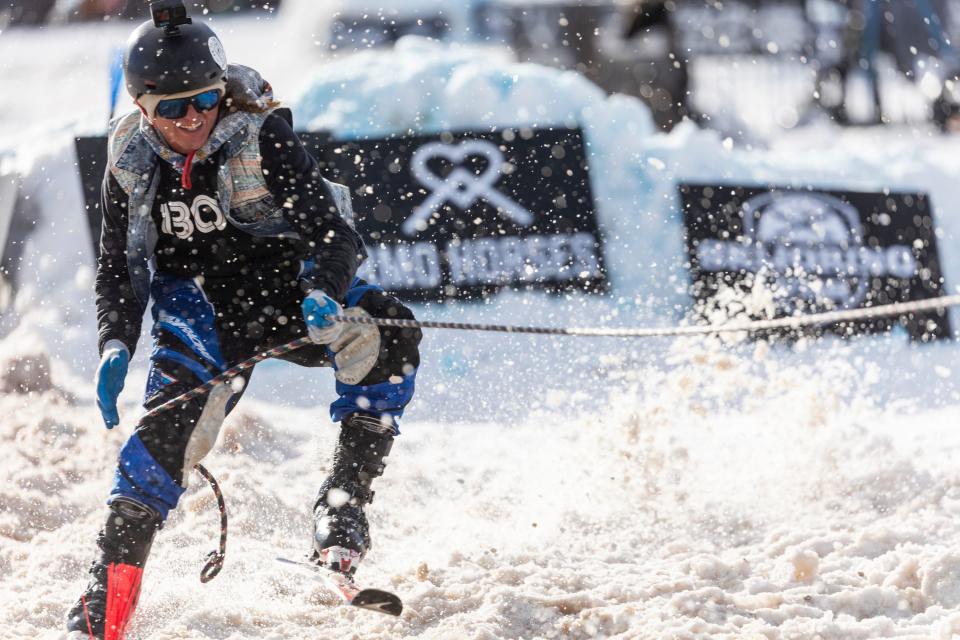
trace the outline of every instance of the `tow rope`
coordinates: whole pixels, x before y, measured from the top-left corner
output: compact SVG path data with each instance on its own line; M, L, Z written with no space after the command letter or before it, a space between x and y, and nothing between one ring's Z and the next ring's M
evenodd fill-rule
M585 328L518 326L491 324L427 321L353 316L332 316L334 321L349 324L360 324L408 328L446 329L525 334L588 337L619 337L623 338L668 337L746 332L752 333L776 329L791 329L818 325L905 315L918 312L938 310L960 305L960 294L917 301L880 305L864 308L841 310L767 320L739 321L716 325L700 325L658 328Z
M715 325L700 325L658 328L602 328L548 327L413 320L364 316L326 316L333 321L345 324L356 324L419 329L439 329L580 337L615 337L626 338L671 337L698 335L713 335L744 332L751 333L779 329L792 329L819 325L906 315L920 312L940 310L960 305L960 294L909 302L893 303L864 308L841 310L767 320L739 321ZM152 417L207 393L217 385L228 381L264 360L281 356L313 343L308 336L262 352L229 368L203 384L149 410L143 417Z

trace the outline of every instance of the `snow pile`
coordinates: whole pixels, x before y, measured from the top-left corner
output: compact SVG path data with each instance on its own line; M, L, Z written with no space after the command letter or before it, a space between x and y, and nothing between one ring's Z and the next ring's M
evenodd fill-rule
M410 35L401 39L393 49L365 51L342 59L317 73L305 83L306 88L293 98L295 118L308 128L328 130L338 139L379 137L400 133L418 134L503 127L532 126L542 127L604 124L603 130L617 124L616 107L623 97L609 98L595 85L579 74L536 65L513 62L505 50L488 47L474 47L441 43ZM620 123L630 127L641 137L652 134L653 126L645 105L631 99L632 113Z

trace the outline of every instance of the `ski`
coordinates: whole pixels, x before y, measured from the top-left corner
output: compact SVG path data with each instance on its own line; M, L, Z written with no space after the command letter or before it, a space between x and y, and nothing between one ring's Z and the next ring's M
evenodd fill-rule
M351 577L345 574L318 566L310 562L290 559L282 557L275 557L278 562L296 567L304 572L308 572L313 578L323 583L341 599L344 604L397 617L402 613L403 607L401 599L393 593L378 589L366 588L360 588Z

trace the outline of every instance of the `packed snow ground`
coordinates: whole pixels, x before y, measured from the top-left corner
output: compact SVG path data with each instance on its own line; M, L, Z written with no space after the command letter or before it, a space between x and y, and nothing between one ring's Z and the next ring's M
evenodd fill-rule
M370 509L376 544L361 573L365 581L394 588L405 597L407 612L399 619L322 606L330 597L308 579L274 564L271 557L304 553L310 531L305 507L325 470L334 434L322 412L247 401L227 422L218 451L206 461L222 481L233 517L227 564L221 576L206 586L197 579L205 554L215 546L217 519L212 495L199 476L158 539L148 573L134 638L258 638L363 637L479 638L698 637L947 638L960 629L960 476L954 463L960 449L955 408L925 409L876 402L871 385L888 372L857 357L855 347L834 344L821 364L784 366L764 344L734 352L710 342L674 342L661 365L642 355L610 377L593 410L536 410L520 424L454 424L422 418L408 423ZM12 614L3 637L54 637L66 604L74 596L103 512L95 506L109 486L108 469L126 431L104 431L95 408L69 391L78 383L55 371L48 383L41 358L17 378L5 373L5 388L25 379L33 391L0 395L4 449L0 559L4 580L2 607ZM25 334L3 343L8 355L43 353Z
M210 585L198 582L205 555L216 546L218 525L212 493L198 476L155 544L132 638L707 638L948 638L960 633L960 512L958 350L954 344L910 346L901 335L781 346L717 340L585 341L433 332L426 335L419 391L370 508L375 546L361 571L364 582L396 589L407 605L401 619L323 606L330 596L308 579L273 563L273 556L305 554L309 540L308 506L328 467L336 431L327 418L333 376L280 364L261 364L246 400L225 425L218 448L206 462L223 484L232 520L226 568ZM766 149L743 149L718 134L685 127L668 136L653 135L646 112L633 100L605 96L576 76L506 61L502 54L405 41L395 52L348 57L304 75L307 64L290 65L289 22L218 22L232 59L260 67L284 96L292 96L298 121L352 135L496 124L581 124L591 144L591 173L615 284L609 299L504 294L485 304L417 307L421 318L569 325L672 325L687 305L675 187L680 179L751 179L764 183L927 190L934 201L948 286L960 285L960 214L960 144L918 131L843 132L828 126L779 137ZM145 376L145 338L123 397L124 425L106 432L94 405L90 379L96 363L91 261L69 137L75 130L96 131L106 113L76 111L78 91L105 86L110 44L126 35L126 24L0 34L0 74L52 99L36 106L41 122L5 108L0 130L43 217L25 255L25 281L0 348L0 609L8 613L0 638L57 638L64 612L82 587L117 451L130 431Z

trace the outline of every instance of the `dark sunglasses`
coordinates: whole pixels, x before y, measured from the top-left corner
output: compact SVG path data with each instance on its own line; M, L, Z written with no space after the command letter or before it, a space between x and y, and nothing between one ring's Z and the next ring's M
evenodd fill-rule
M178 119L184 117L187 113L188 109L188 105L193 104L194 108L199 112L209 111L217 106L221 100L222 92L218 89L212 89L192 96L180 98L161 100L157 105L155 113L158 116L165 119Z

